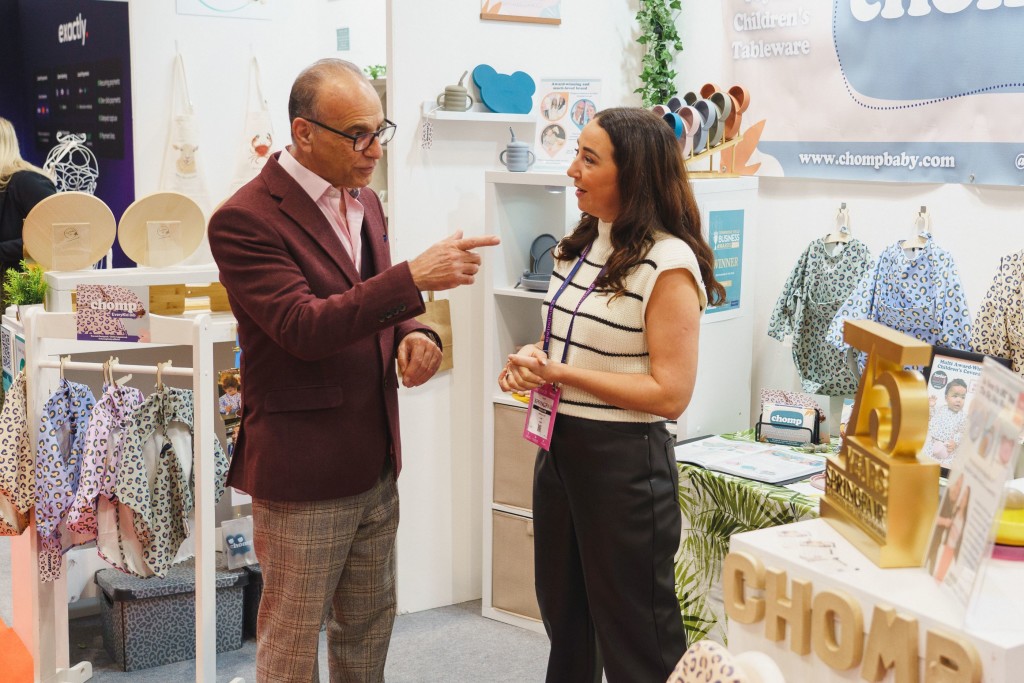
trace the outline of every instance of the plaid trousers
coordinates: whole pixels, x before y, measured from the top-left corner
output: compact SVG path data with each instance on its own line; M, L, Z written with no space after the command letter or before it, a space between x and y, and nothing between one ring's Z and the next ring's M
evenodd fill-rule
M264 582L257 622L257 683L319 683L317 655L320 628L326 615L330 683L381 683L396 610L395 540L399 516L398 493L393 471L389 466L372 489L357 495L325 501L293 502L253 500L254 544Z

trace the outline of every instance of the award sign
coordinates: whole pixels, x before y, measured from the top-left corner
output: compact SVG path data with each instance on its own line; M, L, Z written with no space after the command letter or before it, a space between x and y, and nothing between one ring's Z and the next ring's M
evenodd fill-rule
M940 468L938 462L917 460L928 430L929 408L925 380L918 371L904 369L909 365L927 365L932 357L930 345L871 321L847 320L844 326L844 341L868 355L840 453L827 461L825 493L820 505L820 515L879 567L916 567L921 565L938 502Z

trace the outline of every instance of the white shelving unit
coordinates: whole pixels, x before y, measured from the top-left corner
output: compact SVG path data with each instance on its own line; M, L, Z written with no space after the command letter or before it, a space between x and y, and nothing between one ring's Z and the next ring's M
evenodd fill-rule
M131 347L183 346L192 348L192 368L167 368L166 374L191 374L195 399L194 466L196 522L194 532L196 565L196 682L216 681L215 540L215 520L213 446L215 437L216 408L210 407L215 395L214 342L235 342L236 320L229 314L201 314L184 317L151 316L151 344L135 344ZM12 568L14 629L33 657L33 682L38 683L81 683L92 678L91 665L87 662L70 665L66 574L66 561L61 579L50 584L39 581L37 559L37 536L34 523L12 542ZM28 380L28 424L36 424L39 409L58 380L59 356L125 349L128 345L76 340L75 314L31 310L24 319L25 365ZM20 324L7 319L4 323L17 329Z
M514 114L493 112L481 103L474 103L470 109L464 112L442 110L435 100L427 100L422 103L421 108L422 115L426 118L441 121L482 122L501 123L536 123L536 116L532 114Z
M541 310L545 293L519 289L515 285L528 264L532 240L546 232L560 238L575 226L580 216L571 178L562 173L486 171L485 176L485 233L499 235L501 246L487 251L484 304L482 415L483 431L483 518L482 616L543 633L537 614L534 581L532 541L532 476L535 448L521 438L526 406L500 391L495 380L509 353L539 338L542 329ZM747 275L742 281L740 306L730 311L706 315L702 320L700 360L694 397L678 428L679 438L749 428L751 351L753 322L752 261L757 180L753 178L696 180L693 184L705 226L710 211L743 211L743 260Z
M563 173L486 171L485 176L485 233L499 235L502 245L487 252L484 313L483 425L484 429L483 587L482 616L543 633L543 626L536 617L536 600L533 596L532 521L528 492L532 486L532 446L520 437L526 406L500 391L495 380L508 354L527 342L537 341L542 324L541 306L545 293L516 288L517 281L529 264L530 246L535 238L546 233L559 238L576 224L580 215L572 188L573 180ZM495 499L495 460L501 478L518 493L515 505ZM522 550L495 568L495 529L499 537L498 554L519 546ZM499 584L496 597L493 581L500 573L515 583L506 590ZM519 545L509 544L503 534L513 534ZM495 439L496 414L503 437Z

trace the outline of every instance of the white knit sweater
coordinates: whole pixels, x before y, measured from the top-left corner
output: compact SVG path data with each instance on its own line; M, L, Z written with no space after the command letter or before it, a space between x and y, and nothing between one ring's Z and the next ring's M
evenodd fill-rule
M608 292L596 289L585 300L577 313L570 340L566 363L575 367L626 374L649 374L650 366L645 320L646 307L659 273L678 268L689 269L697 284L701 312L706 308L707 298L695 254L683 240L660 230L655 236L655 242L644 259L625 279L625 294L613 300ZM610 239L611 223L600 222L598 235L589 253L570 284L556 301L548 357L561 361L567 331L573 311L586 290L594 280L612 252ZM591 394L573 387L563 386L558 413L595 420L646 423L660 421L664 418L649 413L625 410L606 404ZM542 325L546 320L551 300L574 266L576 261L556 261L553 276L542 310Z

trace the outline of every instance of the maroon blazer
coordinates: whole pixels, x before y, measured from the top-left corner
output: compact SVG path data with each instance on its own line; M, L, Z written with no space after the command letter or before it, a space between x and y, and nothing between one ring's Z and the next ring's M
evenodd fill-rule
M378 196L367 188L360 191L359 200L365 207L363 239L368 241L376 274L363 281L324 215L311 198L278 163L276 155L269 160L259 176L240 189L210 218L209 242L237 321L241 350L242 420L227 483L260 499L283 501L310 501L343 497L367 491L377 480L389 452L398 473L401 463L395 354L400 339L423 326L409 319L425 311L421 295L413 282L407 262L391 265L386 225Z

